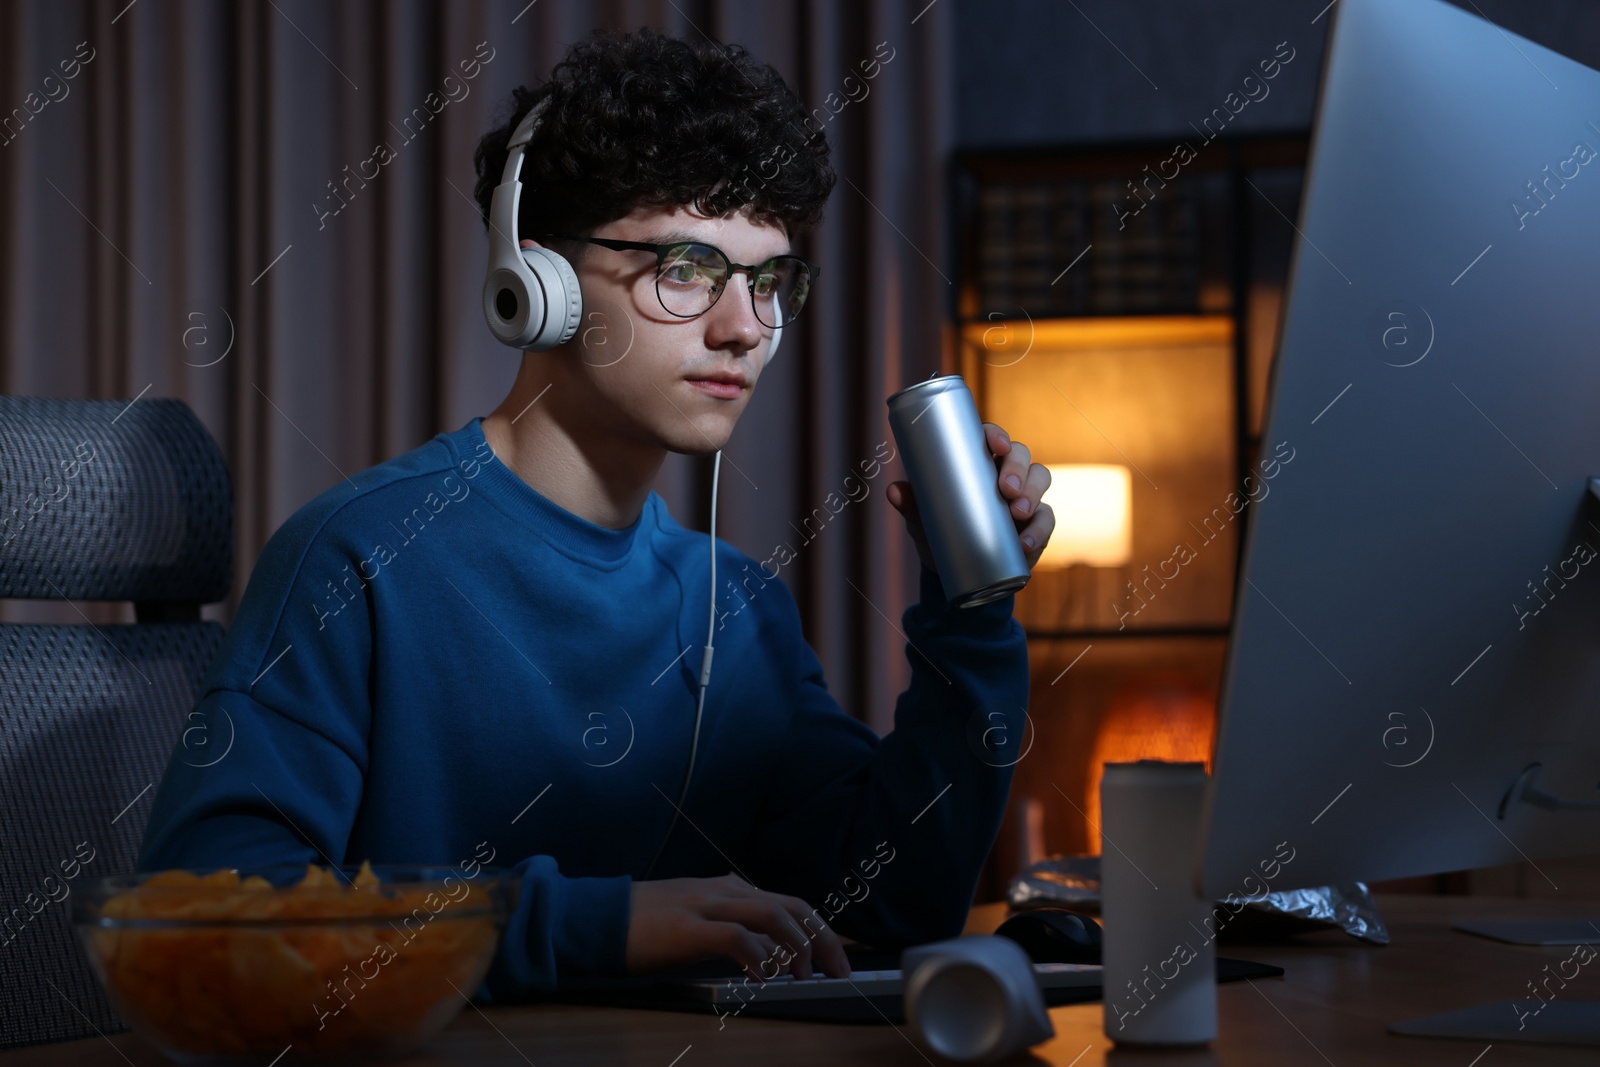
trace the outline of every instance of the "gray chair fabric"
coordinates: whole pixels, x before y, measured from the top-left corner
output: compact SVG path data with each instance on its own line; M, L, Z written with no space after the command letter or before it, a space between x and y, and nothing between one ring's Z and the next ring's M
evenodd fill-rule
M64 879L132 872L156 787L172 753L205 763L230 742L184 729L201 681L223 638L223 629L214 622L141 622L131 625L0 625L0 991L0 1049L126 1030L96 982L71 924L72 896ZM199 603L226 597L231 566L231 493L222 457L202 425L181 401L101 402L0 398L0 597L57 596L138 601L197 614ZM57 461L89 441L95 456L73 470ZM32 512L14 510L31 496L49 502Z
M232 569L232 501L229 477L220 452L199 420L182 400L88 401L0 396L0 598L124 600L150 604L215 602L227 596Z

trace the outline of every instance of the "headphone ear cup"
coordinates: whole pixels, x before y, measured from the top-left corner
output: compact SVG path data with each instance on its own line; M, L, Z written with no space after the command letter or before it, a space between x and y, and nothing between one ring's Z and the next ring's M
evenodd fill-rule
M515 348L523 348L531 341L533 328L543 320L542 293L529 291L538 289L538 282L529 270L518 259L502 265L491 265L483 290L483 310L491 331L500 342Z
M530 294L530 314L525 335L529 340L522 346L525 350L542 351L564 344L574 336L581 321L582 311L582 297L580 285L571 265L562 255L543 247L525 247L520 249L522 257L536 281L536 292Z

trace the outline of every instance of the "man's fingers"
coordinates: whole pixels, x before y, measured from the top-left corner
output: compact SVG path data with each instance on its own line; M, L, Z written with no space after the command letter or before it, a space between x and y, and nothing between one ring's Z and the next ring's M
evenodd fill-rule
M1019 520L1031 517L1038 509L1045 491L1050 483L1050 476L1047 466L1033 462L1029 468L1020 494L1011 503L1011 515Z
M810 941L813 947L811 961L813 965L820 965L829 977L847 977L850 973L850 967L842 943L832 929L824 923L807 902L800 898L787 896L779 898L801 927L802 935Z
M924 525L917 507L914 490L909 481L897 481L890 484L886 490L886 497L906 521L907 530L917 549L919 557L930 569L934 567Z
M1041 555L1056 525L1053 509L1047 504L1041 506L1030 522L1018 533L1023 542L1026 562L1031 570ZM1027 543L1030 538L1034 542L1031 546Z
M758 891L749 897L733 897L720 902L711 909L708 918L737 923L757 934L769 937L775 944L774 949L786 947L792 959L770 953L760 961L765 967L751 972L767 979L792 968L798 977L811 977L811 947L793 916L779 904L774 895Z
M1013 500L1022 495L1031 462L1031 454L1027 446L1020 442L1012 441L1008 452L1004 454L999 467L999 484L1006 499Z
M914 539L922 539L924 529L918 508L914 489L909 481L896 481L889 486L886 495L892 505L900 512L907 522L907 527ZM888 495L891 490L895 495Z
M766 966L764 977L790 969L800 979L811 978L819 966L829 977L846 977L851 973L848 959L838 935L816 915L814 910L804 899L752 890L752 897L747 900L728 899L719 909L717 917L739 922L751 929L775 939L780 955Z
M712 921L707 923L709 942L716 946L715 950L730 958L754 978L764 977L760 970L762 962L769 957L769 951L758 936L745 926L737 922L722 922Z
M707 932L710 950L731 957L755 980L768 980L788 971L800 979L811 978L819 967L830 977L848 977L851 968L840 939L804 899L763 891L730 874L721 878L705 880L717 888L702 899L697 910Z
M788 942L795 950L792 968L796 978L807 979L814 975L817 952L814 942L815 934L815 925L808 926L801 923L810 911L804 901L797 898L773 894L771 898L776 916L792 931Z
M775 960L779 967L779 973L786 969L792 970L797 978L807 979L813 976L812 960L813 956L811 943L795 916L783 905L781 896L769 895L767 901L769 920L776 929L768 931L779 940L782 947L792 953L792 958Z
M898 487L898 503L891 497L891 503L905 518L914 537L921 535L922 525L914 489L909 480L891 483L890 489Z
M773 970L775 962L783 957L779 954L779 946L773 939L758 932L755 937L760 944L761 961L755 975L760 978L770 977L782 972Z

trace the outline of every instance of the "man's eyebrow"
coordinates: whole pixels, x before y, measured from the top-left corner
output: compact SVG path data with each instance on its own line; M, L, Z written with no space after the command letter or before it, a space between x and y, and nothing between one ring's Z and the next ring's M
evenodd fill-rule
M673 244L685 242L692 242L710 244L703 236L683 231L669 231L667 232L652 232L638 239L640 243L657 244ZM791 249L786 247L778 251L772 252L761 261L783 255L789 255L793 254Z
M669 244L692 241L700 241L704 239L696 235L681 231L672 231L668 232L652 232L639 239L642 243Z

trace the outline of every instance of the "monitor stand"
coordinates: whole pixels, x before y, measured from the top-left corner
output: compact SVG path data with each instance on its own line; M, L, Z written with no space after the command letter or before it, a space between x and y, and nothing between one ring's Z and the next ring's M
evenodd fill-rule
M1507 1001L1487 1004L1391 1025L1389 1031L1398 1035L1466 1039L1494 1042L1516 1042L1600 1047L1600 1001L1560 1000L1542 1001L1530 998L1526 1001Z
M1503 919L1458 923L1453 926L1455 930L1510 944L1536 946L1551 946L1600 945L1600 921L1586 919L1566 920L1531 920Z
M1540 986L1549 997L1541 996L1530 979L1529 987L1535 995L1526 999L1491 1003L1391 1025L1390 1032L1402 1035L1600 1047L1600 1001L1560 999L1560 990L1600 953L1600 921L1581 920L1491 920L1455 924L1455 930L1514 944L1544 946L1575 946L1572 953L1552 966L1546 962ZM1569 800L1547 792L1536 785L1541 764L1533 763L1523 770L1501 801L1497 814L1502 821L1515 806L1524 803L1547 810L1600 809L1600 801Z

